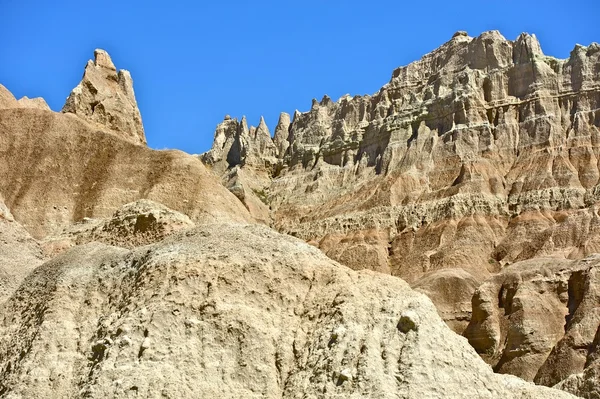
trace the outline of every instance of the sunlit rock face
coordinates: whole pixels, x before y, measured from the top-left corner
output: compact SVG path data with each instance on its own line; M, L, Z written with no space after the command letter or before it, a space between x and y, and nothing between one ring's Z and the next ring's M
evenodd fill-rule
M272 146L267 145L260 166L268 176L256 187L256 178L249 185L265 194L273 227L317 245L329 256L355 269L368 268L401 277L415 286L427 274L443 269L461 269L466 272L464 285L473 288L501 270L505 265L540 256L579 259L600 250L599 183L600 97L600 45L575 46L568 59L560 60L543 54L535 35L523 34L511 42L495 30L474 38L461 31L439 48L410 65L395 70L389 82L373 95L314 100L310 112L296 112L290 122L282 115ZM232 156L240 153L235 146L222 145L230 136L217 129L214 148L202 157L212 159L220 151ZM446 312L449 321L462 317L462 322L452 323L460 333L469 321L462 304L453 312ZM222 166L221 171L234 166L256 171L243 159ZM247 141L246 154L257 154L258 148Z
M146 144L146 140L141 115L135 97L131 75L126 69L117 71L108 53L98 48L94 53L94 60L89 60L86 66L82 80L71 92L61 112L76 114L86 121L112 131L118 135L136 144Z

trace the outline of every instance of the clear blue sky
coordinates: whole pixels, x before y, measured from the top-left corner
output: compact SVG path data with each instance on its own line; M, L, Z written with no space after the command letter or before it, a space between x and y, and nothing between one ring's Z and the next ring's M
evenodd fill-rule
M466 30L473 37L486 30L497 29L512 41L523 31L537 34L545 54L566 58L576 43L587 45L593 41L600 42L600 0L561 1L547 0L465 0L461 2L433 1L356 1L352 0L262 1L112 1L65 1L0 0L0 82L17 96L44 97L54 111L60 110L69 92L80 80L86 61L93 57L94 48L103 48L110 53L117 68L131 71L149 145L154 148L177 148L192 153L205 152L211 145L214 128L226 114L239 117L246 115L250 124L258 125L260 115L264 115L272 134L280 111L309 110L312 99L327 94L335 100L343 94L372 94L388 81L393 69L417 59L450 39L455 30Z

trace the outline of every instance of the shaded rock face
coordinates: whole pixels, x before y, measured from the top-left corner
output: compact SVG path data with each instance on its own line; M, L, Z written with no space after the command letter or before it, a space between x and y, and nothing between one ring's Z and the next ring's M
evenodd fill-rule
M398 279L368 271L355 272L333 261L302 241L275 233L265 227L221 224L209 225L173 235L162 242L132 251L96 243L80 246L37 268L0 311L0 394L5 398L114 397L228 397L261 398L341 397L402 398L570 398L567 393L532 385L513 377L494 374L460 336L453 334L443 323L429 300Z
M258 127L248 127L245 116L239 122L236 117L232 120L230 116L226 116L223 122L217 126L214 136L214 141L211 150L201 155L201 159L207 164L212 166L217 172L221 173L227 169L237 166L249 165L257 169L270 169L276 162L275 157L277 153L277 149L273 141L269 130L265 122L263 117L261 117Z
M594 339L587 356L584 371L581 373L572 375L559 383L555 387L577 395L579 397L590 399L595 399L600 398L600 384L597 382L600 381L600 328L599 328Z
M268 225L272 223L267 197L272 176L275 172L278 164L277 154L282 144L272 140L270 132L262 116L257 128L252 126L248 128L245 116L239 121L227 115L223 122L218 125L215 131L213 145L210 151L200 155L200 159L215 173L220 176L224 185L237 197L256 220ZM276 136L281 138L285 127L285 116L282 116L276 130Z
M595 255L578 261L550 259L537 259L516 263L504 269L477 289L472 302L472 318L465 332L470 343L497 372L513 374L543 385L553 386L571 375L583 372L588 359L595 351L595 337L600 324L600 282L599 277L600 257Z
M396 275L414 284L427 273L443 269L463 269L470 277L461 284L473 287L472 276L479 284L512 263L546 255L575 260L599 251L598 185L600 177L598 142L600 138L600 45L576 46L566 61L544 55L535 36L522 33L514 42L493 30L473 39L461 31L450 40L418 61L394 71L389 82L372 96L345 96L335 101L326 96L320 101L313 100L310 112L296 112L290 123L282 117L274 141L277 164L265 190L275 229L315 243L329 256L355 269L368 268ZM456 314L462 313L464 297L456 306Z
M185 215L195 222L230 220L244 222L253 220L245 208L204 166L197 158L179 151L157 151L96 129L77 116L69 113L57 113L36 109L0 109L0 177L0 190L15 219L37 239L59 234L67 227L86 218L108 218L123 205L141 199L153 200Z
M125 70L117 71L108 53L103 50L97 49L94 53L94 61L88 60L82 80L72 91L61 112L75 114L87 121L103 129L108 129L123 138L135 144L147 144L142 123L141 115L137 105L133 88L133 81L129 72Z

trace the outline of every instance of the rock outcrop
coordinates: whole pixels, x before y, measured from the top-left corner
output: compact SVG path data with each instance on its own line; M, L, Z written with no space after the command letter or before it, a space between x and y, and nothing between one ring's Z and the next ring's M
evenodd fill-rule
M312 397L431 398L571 398L570 394L526 383L514 377L494 374L462 337L453 334L438 317L432 303L401 280L368 271L355 272L331 260L302 241L275 233L266 227L221 224L205 226L173 235L162 242L131 251L96 243L79 246L36 269L0 311L0 395L7 398L34 397L56 398L157 397L290 398Z
M115 246L130 248L146 245L159 241L180 230L191 228L195 225L186 215L170 209L163 205L149 200L143 199L125 205L117 210L110 218L102 219L93 219L87 218L66 228L60 235L46 238L42 244L46 253L54 256L74 246L96 241Z
M21 99L17 100L9 90L0 84L0 109L15 108L33 108L46 110L50 110L49 106L44 99L40 97L34 98L22 97Z
M65 113L73 113L102 130L108 130L135 144L146 144L146 140L140 112L137 105L133 88L133 81L128 70L121 70L117 71L108 53L98 48L94 53L94 60L89 60L86 66L82 80L71 92L62 110Z

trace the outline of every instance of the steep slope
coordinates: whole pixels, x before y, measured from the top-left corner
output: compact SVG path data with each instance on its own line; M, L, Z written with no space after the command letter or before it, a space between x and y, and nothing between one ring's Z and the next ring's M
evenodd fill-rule
M248 221L252 220L247 210L203 165L197 158L179 151L156 151L121 138L107 130L99 130L72 113L55 113L47 110L20 107L0 109L0 189L14 217L36 238L59 234L66 227L85 218L107 218L122 205L144 198L156 201L184 214L196 222L221 220Z
M0 394L7 398L148 397L296 398L305 397L336 398L464 398L567 398L571 395L542 387L537 387L512 377L493 374L463 338L452 333L438 317L431 302L399 279L367 271L357 273L333 261L305 243L257 225L210 224L174 235L162 242L131 251L94 243L80 246L41 266L28 278L0 312Z

